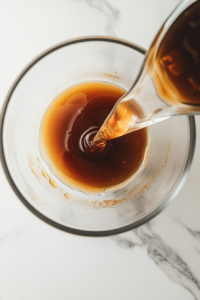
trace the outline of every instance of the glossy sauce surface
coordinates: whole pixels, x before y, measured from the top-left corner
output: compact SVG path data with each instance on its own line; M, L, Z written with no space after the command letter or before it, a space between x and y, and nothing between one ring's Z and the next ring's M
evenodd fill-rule
M48 107L41 122L40 131L40 147L42 156L49 166L52 171L59 179L73 188L81 190L95 190L95 188L106 188L121 183L127 179L138 170L144 158L145 151L148 143L148 130L144 129L133 132L108 142L104 150L96 153L90 153L84 151L83 142L84 133L91 130L98 130L101 126L117 101L126 91L121 88L111 84L100 82L86 82L75 85L69 88L57 96Z

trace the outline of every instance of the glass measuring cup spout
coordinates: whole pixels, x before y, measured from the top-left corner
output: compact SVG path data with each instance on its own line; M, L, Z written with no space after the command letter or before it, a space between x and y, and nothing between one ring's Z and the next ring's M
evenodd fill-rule
M102 144L109 140L164 120L178 114L200 114L200 44L197 39L200 33L200 1L188 0L183 0L180 3L168 18L155 37L146 55L137 78L132 87L117 103L109 115L96 135L93 142L96 146Z

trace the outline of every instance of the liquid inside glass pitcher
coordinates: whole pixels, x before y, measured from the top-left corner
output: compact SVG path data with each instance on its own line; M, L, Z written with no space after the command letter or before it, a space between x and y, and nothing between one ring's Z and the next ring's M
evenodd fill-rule
M156 36L147 53L137 78L131 89L118 101L94 138L93 143L94 148L105 145L106 141L145 127L163 120L177 114L200 114L200 1L188 0L183 0L172 13L160 29Z

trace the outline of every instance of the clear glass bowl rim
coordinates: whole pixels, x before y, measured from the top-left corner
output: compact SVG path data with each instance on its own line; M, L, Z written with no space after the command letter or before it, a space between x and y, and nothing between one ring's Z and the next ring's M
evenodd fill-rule
M20 81L25 75L36 63L49 54L54 51L60 48L65 47L69 45L78 43L96 41L101 41L119 44L133 49L145 55L146 51L145 49L135 44L128 41L122 39L104 36L87 36L85 37L75 38L56 45L48 49L44 52L39 55L28 64L22 71L16 79L9 91L6 97L2 107L0 118L0 160L6 177L11 187L16 195L27 208L36 216L45 222L54 227L63 231L73 234L84 236L91 236L95 237L108 236L122 233L131 230L140 226L149 221L161 212L166 208L170 202L174 199L181 189L184 184L187 177L193 159L195 147L196 139L196 129L194 116L188 116L189 121L190 137L190 141L188 155L186 162L185 167L178 181L171 192L157 208L149 214L144 217L136 222L132 223L128 225L117 229L101 231L93 231L79 230L62 225L56 222L45 216L35 209L23 196L18 189L13 180L10 173L5 159L3 143L3 133L4 119L9 102L14 91Z

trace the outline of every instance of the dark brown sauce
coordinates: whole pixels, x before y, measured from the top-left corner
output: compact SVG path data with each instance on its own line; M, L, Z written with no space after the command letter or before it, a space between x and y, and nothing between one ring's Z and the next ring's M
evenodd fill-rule
M157 54L155 67L152 75L156 88L162 99L170 101L170 104L174 104L178 101L184 104L196 105L200 105L200 1L192 5L185 10L174 23L169 30L163 40Z
M85 147L85 134L88 130L91 134L90 138L92 140L97 131L101 126L117 101L126 91L121 88L107 83L99 82L87 82L75 85L66 90L56 97L47 109L41 122L40 133L40 146L43 157L50 167L53 173L59 177L62 181L68 184L70 179L72 179L73 185L81 189L93 187L100 188L106 188L120 183L124 181L137 171L143 161L146 148L148 141L148 133L147 129L139 130L107 142L104 148L92 152L88 151L87 144Z

